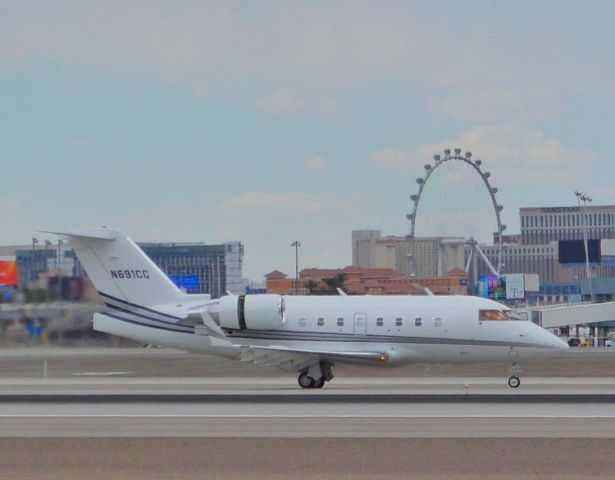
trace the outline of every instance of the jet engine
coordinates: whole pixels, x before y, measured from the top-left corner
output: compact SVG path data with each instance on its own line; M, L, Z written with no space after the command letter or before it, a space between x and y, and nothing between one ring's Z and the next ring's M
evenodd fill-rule
M218 317L220 326L224 328L246 330L272 330L279 329L285 324L285 308L284 299L281 295L271 294L264 294L262 295L242 295L238 296L230 295L221 298L218 307Z

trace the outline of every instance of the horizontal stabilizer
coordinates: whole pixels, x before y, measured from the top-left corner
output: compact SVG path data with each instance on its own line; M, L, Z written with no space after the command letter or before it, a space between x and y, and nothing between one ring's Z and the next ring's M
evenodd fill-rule
M68 232L61 232L41 230L39 232L52 234L70 238L83 239L106 240L115 240L117 237L117 232L113 230L109 230L101 228L100 229L96 229L84 231Z

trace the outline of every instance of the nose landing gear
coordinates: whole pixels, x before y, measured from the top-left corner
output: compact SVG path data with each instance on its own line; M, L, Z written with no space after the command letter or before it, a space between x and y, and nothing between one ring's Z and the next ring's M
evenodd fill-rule
M521 368L516 364L518 363L514 362L509 370L511 375L508 379L508 383L509 387L513 388L517 388L520 386L521 382L520 378L518 376L519 373L521 373Z
M508 385L512 388L517 388L519 387L521 382L519 378L516 376L510 376L508 380Z

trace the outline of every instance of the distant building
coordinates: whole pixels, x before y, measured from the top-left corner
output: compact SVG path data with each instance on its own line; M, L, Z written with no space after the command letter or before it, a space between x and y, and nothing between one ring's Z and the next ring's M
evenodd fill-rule
M583 217L578 207L572 206L570 207L548 207L520 208L521 243L528 245L538 245L547 244L553 241L583 239ZM615 204L606 206L589 206L583 209L586 213L588 238L601 239L615 239Z
M65 275L72 276L82 276L82 269L76 262L74 254L71 250L64 249L49 245L36 248L29 247L19 247L15 249L15 255L18 266L20 283L20 287L37 282L40 276L52 270L61 270Z
M409 277L393 269L383 268L358 268L350 266L341 269L321 269L315 268L305 269L300 272L297 287L297 294L310 294L310 287L317 289L326 287L324 280L335 278L342 274L344 278L344 291L349 294L356 295L368 294L373 295L426 295L425 287L429 289L436 295L467 295L467 277L466 272L460 269L455 269L449 272L444 276L422 277ZM295 293L295 280L279 271L275 270L265 276L268 293L289 294Z
M502 253L503 273L527 273L539 275L541 287L538 296L541 302L555 302L566 301L573 296L581 294L581 283L586 277L585 265L571 266L563 266L559 263L558 240L583 240L583 217L578 207L537 207L520 209L521 234L517 235L503 235L504 244ZM615 239L615 206L588 206L586 211L587 217L587 235L589 239ZM592 276L606 278L615 277L615 268L603 265L592 265ZM493 265L497 264L498 245L480 247ZM479 274L486 275L491 273L483 259L478 259ZM497 239L497 234L494 234L494 244Z
M276 269L269 273L264 276L266 285L266 289L267 293L290 294L294 293L295 278L290 278L282 272Z
M380 230L353 230L352 235L352 250L353 266L357 268L387 268L396 270L405 275L415 275L421 277L432 277L441 276L454 269L465 269L464 257L465 241L463 237L416 237L412 239L408 237L382 236Z
M214 245L207 245L200 243L138 243L144 252L181 288L185 289L189 293L208 293L215 297L220 297L228 291L235 293L243 293L244 285L242 277L243 245L239 242L229 242L224 244Z
M190 293L208 293L215 297L223 295L228 291L235 293L243 293L245 286L242 278L243 246L240 242L228 242L216 245L206 245L202 243L138 243L144 252L181 288ZM70 276L85 277L86 273L72 250L54 246L43 246L36 248L28 247L17 247L13 249L18 264L20 283L21 287L37 282L42 275L54 270Z

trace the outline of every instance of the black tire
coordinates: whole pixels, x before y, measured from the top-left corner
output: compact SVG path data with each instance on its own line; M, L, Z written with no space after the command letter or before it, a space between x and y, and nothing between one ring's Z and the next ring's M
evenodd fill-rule
M315 384L315 380L306 373L303 373L299 375L298 379L298 383L300 387L305 389L309 388L313 388Z
M313 387L314 388L320 389L323 388L326 382L324 377L319 378L321 379L315 381Z
M521 382L519 378L515 376L511 376L508 380L508 383L509 387L513 388L517 388L520 386Z

